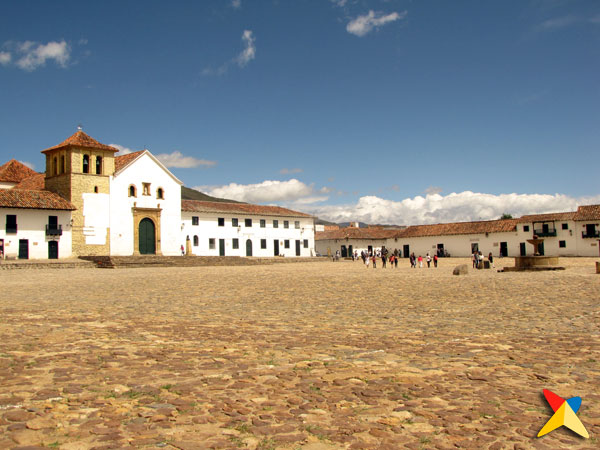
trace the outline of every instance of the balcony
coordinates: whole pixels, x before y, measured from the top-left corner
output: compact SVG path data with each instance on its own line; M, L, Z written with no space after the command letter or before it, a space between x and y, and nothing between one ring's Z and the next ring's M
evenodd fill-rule
M594 232L582 232L582 238L600 238L600 231L596 231Z
M15 224L13 225L6 225L6 231L4 231L8 234L16 234L18 230L17 225Z
M62 225L46 225L46 236L61 236L62 234Z
M539 237L555 237L557 236L557 232L554 228L554 230L545 230L547 231L541 230L534 230L534 235L536 235Z

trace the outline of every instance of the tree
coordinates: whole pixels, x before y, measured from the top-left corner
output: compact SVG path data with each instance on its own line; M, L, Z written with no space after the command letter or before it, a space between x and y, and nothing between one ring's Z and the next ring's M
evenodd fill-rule
M507 219L511 219L514 217L510 214L508 213L503 213L500 218L500 220Z

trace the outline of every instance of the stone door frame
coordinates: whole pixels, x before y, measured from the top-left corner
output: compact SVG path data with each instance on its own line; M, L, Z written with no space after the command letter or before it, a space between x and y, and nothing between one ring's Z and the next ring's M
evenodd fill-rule
M155 256L162 256L161 245L161 216L162 208L146 208L132 207L133 221L134 251L133 256L140 256L139 247L139 226L141 221L146 218L151 219L155 226Z

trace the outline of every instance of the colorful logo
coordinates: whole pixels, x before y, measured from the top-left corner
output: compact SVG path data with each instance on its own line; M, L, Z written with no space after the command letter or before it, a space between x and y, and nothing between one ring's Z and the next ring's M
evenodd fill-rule
M576 414L580 407L582 402L581 397L574 397L566 400L548 390L544 389L543 392L546 399L554 412L553 416L551 417L540 431L536 437L540 437L562 426L566 427L585 438L589 438L589 434Z

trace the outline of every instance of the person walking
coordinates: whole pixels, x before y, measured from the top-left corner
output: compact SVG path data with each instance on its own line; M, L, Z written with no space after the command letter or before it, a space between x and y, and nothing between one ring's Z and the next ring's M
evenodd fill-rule
M419 268L422 268L423 266L423 258L420 254L418 258Z
M495 269L495 266L493 262L493 255L491 251L488 256L488 258L489 262L493 269L494 267Z
M438 256L436 253L433 258L434 263L434 267L437 268L438 266Z
M427 267L430 268L431 262L431 257L429 253L429 251L426 255L426 257Z

